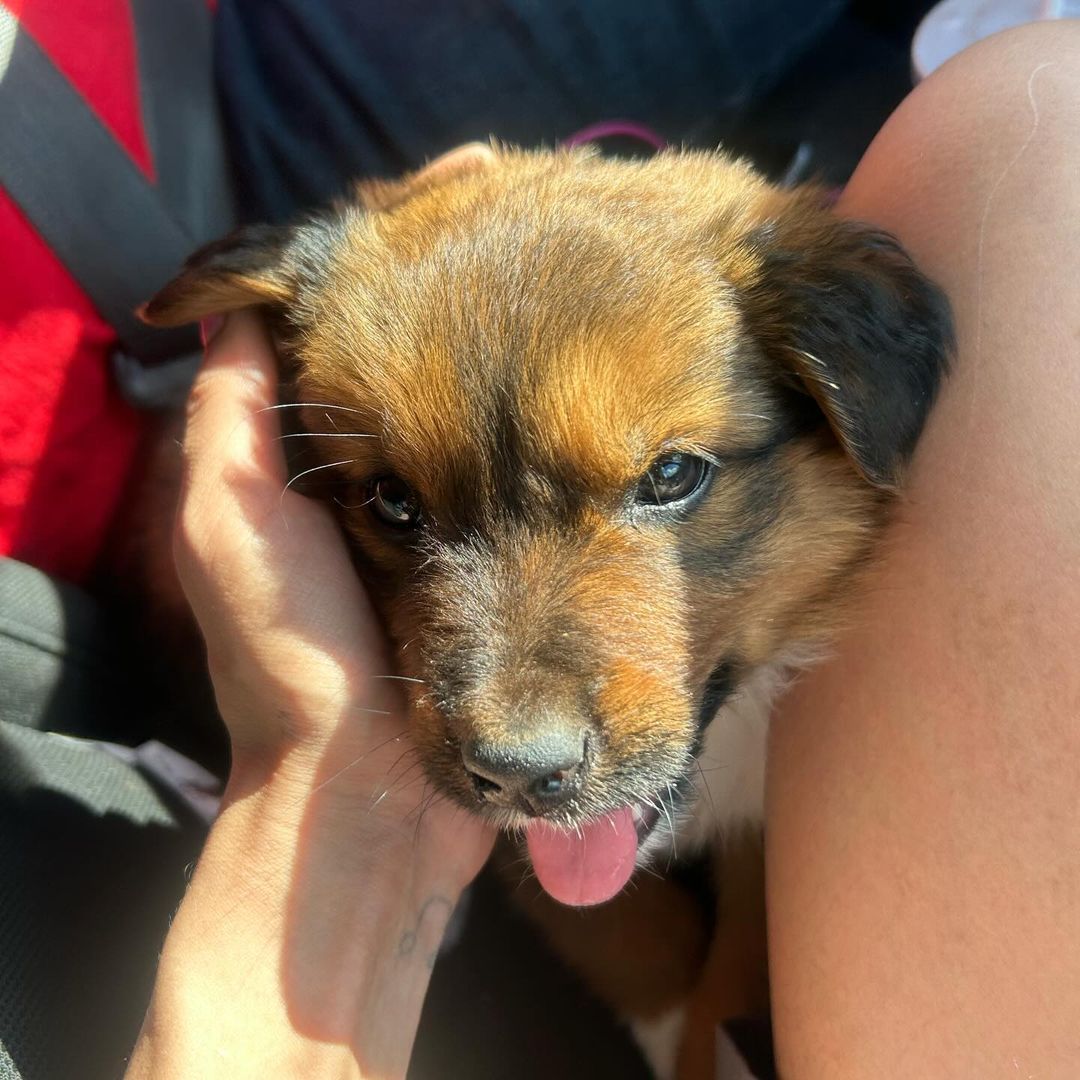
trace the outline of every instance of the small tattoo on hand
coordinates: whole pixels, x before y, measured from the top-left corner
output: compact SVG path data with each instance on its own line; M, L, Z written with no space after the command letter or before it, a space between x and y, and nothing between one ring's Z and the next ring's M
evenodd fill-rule
M398 942L397 953L398 957L406 957L411 955L415 950L422 925L429 912L433 910L440 910L444 912L443 930L454 909L454 903L448 898L437 893L427 898L421 906L417 915L414 926L410 929L405 931ZM438 949L425 959L429 970L433 968L438 954Z

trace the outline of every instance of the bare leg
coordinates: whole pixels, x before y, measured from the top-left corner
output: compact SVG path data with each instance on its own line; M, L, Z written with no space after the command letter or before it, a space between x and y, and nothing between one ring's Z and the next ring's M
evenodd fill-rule
M1080 23L1056 23L1010 31L967 51L917 90L878 136L842 201L842 213L879 223L895 232L953 298L959 329L959 361L914 463L910 500L880 571L865 597L860 628L841 644L834 661L805 679L775 723L768 812L768 890L776 1034L784 1078L1074 1078L1080 1075Z

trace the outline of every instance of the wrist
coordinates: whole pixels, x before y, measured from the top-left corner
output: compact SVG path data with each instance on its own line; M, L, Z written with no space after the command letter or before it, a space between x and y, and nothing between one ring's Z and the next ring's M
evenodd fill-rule
M328 739L280 743L274 746L236 748L223 803L226 808L254 798L247 813L266 828L280 830L285 838L303 827L308 838L318 838L325 849L339 848L342 866L364 875L375 863L381 875L406 871L425 896L431 886L457 896L471 883L489 854L495 831L472 814L447 800L428 783L414 747L404 729L367 730L361 739L345 736L351 726L343 720Z
M377 952L396 922L404 935L411 924L409 917L435 895L452 908L479 868L472 859L453 859L447 839L446 814L402 813L398 804L358 793L328 781L339 769L325 766L303 747L274 759L250 758L234 763L222 803L222 810L199 863L220 885L228 882L265 909L275 908L284 917L296 919L310 915L328 935L336 933L361 943L371 937L370 952Z
M219 817L166 943L147 1026L131 1074L172 1077L163 1060L184 1062L184 1075L245 1077L268 1074L262 1066L274 1059L307 1062L295 1075L403 1075L434 959L464 882L449 864L430 856L431 841L419 833L415 850L394 823L344 806L319 785L317 764L293 755L274 761L260 757L237 761Z

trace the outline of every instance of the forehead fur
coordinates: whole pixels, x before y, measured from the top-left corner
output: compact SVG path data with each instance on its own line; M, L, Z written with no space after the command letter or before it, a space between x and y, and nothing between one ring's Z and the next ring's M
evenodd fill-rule
M534 155L504 154L495 166L422 191L384 213L345 207L320 282L298 303L305 395L358 408L381 439L364 453L382 456L420 489L447 485L453 469L484 485L484 466L515 450L521 462L556 477L570 469L577 485L624 486L662 449L675 442L687 449L723 448L725 438L746 437L763 406L746 380L733 380L733 370L747 368L733 288L702 240L721 221L736 230L770 194L761 181L739 163L718 171L714 158L662 157L632 166L574 154Z

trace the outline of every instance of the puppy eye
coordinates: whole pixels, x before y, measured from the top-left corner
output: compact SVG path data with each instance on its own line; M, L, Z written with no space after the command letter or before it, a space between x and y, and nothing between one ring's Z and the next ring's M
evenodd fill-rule
M406 483L396 476L390 475L378 479L372 484L371 505L373 512L385 523L396 528L406 529L415 527L419 521L421 509L419 500L416 494Z
M708 463L702 458L679 452L672 452L663 455L656 460L638 483L635 496L637 502L652 505L664 505L684 500L701 488L707 475Z

